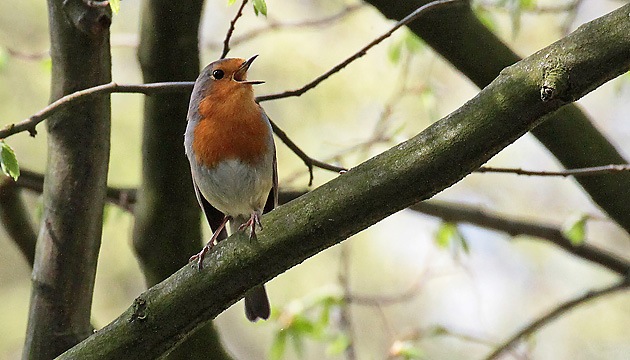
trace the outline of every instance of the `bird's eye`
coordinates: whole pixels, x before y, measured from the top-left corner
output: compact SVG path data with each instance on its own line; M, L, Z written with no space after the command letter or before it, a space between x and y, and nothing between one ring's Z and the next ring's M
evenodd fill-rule
M224 77L224 71L220 70L215 70L212 72L212 76L217 80L218 80Z

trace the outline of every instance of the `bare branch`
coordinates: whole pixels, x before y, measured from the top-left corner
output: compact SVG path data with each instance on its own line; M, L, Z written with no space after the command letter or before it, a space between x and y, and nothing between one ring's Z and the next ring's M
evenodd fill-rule
M270 16L267 17L268 22L267 26L252 30L242 35L232 38L230 42L232 46L234 46L254 39L266 33L277 30L282 30L304 28L326 26L347 16L366 5L360 3L347 6L337 13L323 18L296 22L281 22L270 18ZM205 45L211 48L217 48L221 46L221 43L216 42L214 43L210 42Z
M37 234L31 220L25 205L20 195L20 189L11 177L2 177L0 180L0 220L4 226L6 232L18 247L32 268L34 261L34 257L37 238Z
M309 90L315 87L320 83L341 70L351 63L364 55L372 48L393 34L399 28L406 25L416 19L427 11L439 6L458 3L463 4L466 2L460 0L436 0L420 7L395 24L392 28L382 35L375 39L360 50L345 60L311 82L298 89L275 94L265 95L257 97L257 101L259 102L284 98L295 96L300 96Z
M575 256L601 265L623 276L630 274L630 262L612 253L589 244L587 242L575 247L564 235L561 228L556 226L513 219L497 214L493 214L481 209L466 205L433 200L429 200L412 205L409 209L440 218L447 221L468 223L485 228L504 232L512 236L523 235L535 237L549 241ZM127 211L132 211L136 200L137 192L136 188L122 188L108 187L106 199L108 203L118 206ZM370 296L351 295L348 300L359 304L372 305L376 302L385 304L402 301L412 297L422 284L419 283L403 294L377 298ZM16 185L36 192L41 194L43 187L43 175L23 168ZM280 191L280 203L286 203L306 193L301 191L288 192Z
M233 34L237 20L242 16L243 10L248 1L249 0L243 0L235 16L231 22L227 33L223 43L223 48L222 53L220 59L224 59L230 50L230 45L229 47L230 40Z
M60 98L37 113L25 120L15 124L10 124L0 131L0 140L14 134L25 131L29 132L32 137L36 135L35 126L62 108L75 102L85 100L93 96L98 95L116 93L141 93L147 95L160 92L185 91L191 91L194 84L193 82L169 82L133 85L119 85L113 82L78 91Z
M356 355L354 350L355 338L355 333L353 328L351 311L349 302L343 302L340 307L340 311L339 326L341 331L347 334L349 341L345 350L346 360L356 360ZM351 291L349 278L351 273L350 268L351 243L347 242L341 243L340 262L340 266L338 274L338 279L344 295L344 298L348 299Z
M274 132L283 142L286 146L290 148L299 158L303 160L305 164L308 168L310 176L309 185L310 187L312 185L313 177L313 168L315 167L340 173L341 172L347 171L347 169L320 161L312 158L305 153L290 139L286 133L282 130L270 119L271 125Z
M418 296L429 278L429 274L425 271L419 279L408 289L402 293L390 295L368 295L348 294L345 296L345 300L354 304L366 306L384 306L397 304L409 301Z
M8 54L13 57L24 60L34 61L38 61L50 57L49 51L30 52L28 53L17 50L10 48L6 48Z
M35 126L50 116L63 107L68 106L75 102L87 99L92 96L103 94L120 93L141 93L145 95L167 92L180 92L191 91L195 82L166 82L142 84L134 84L120 85L114 82L75 92L61 98L27 119L21 122L14 124L10 124L0 131L0 139L7 137L20 132L27 131L34 137L36 134ZM313 168L316 167L336 172L341 172L346 170L345 168L329 164L312 158L305 153L290 139L286 133L282 130L272 121L272 127L274 132L297 156L301 158L309 169L311 176L309 187L312 183L313 177Z
M481 209L465 205L429 200L412 205L410 209L429 215L438 217L446 221L463 222L486 228L504 232L512 236L523 235L531 236L546 240L576 256L600 265L625 277L630 273L630 262L612 253L585 242L581 245L574 245L564 235L561 228L555 226L518 220L490 213Z
M573 299L560 304L550 311L524 327L484 359L489 360L496 359L504 352L511 348L523 338L532 334L541 328L562 315L580 305L603 296L613 294L617 292L625 290L630 287L630 281L625 280L598 290L590 291L585 294Z
M611 164L601 166L584 168L563 170L561 171L531 171L519 169L507 168L481 167L474 172L479 173L507 173L519 175L538 176L559 176L563 177L576 176L583 176L598 175L604 173L612 173L624 171L630 171L630 165L625 164L623 165L615 165Z

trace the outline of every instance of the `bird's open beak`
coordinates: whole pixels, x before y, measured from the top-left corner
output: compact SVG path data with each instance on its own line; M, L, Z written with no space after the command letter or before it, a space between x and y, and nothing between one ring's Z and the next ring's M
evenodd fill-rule
M264 81L254 80L250 81L244 80L246 79L246 75L249 68L258 55L254 55L243 63L237 70L234 75L234 80L242 84L260 84L264 83Z

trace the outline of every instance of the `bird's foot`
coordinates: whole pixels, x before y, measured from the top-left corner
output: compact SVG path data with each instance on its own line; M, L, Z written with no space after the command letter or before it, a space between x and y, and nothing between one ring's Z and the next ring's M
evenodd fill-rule
M201 270L202 268L202 262L206 254L215 244L211 239L205 246L204 246L200 252L190 257L189 262L191 262L196 261L198 269Z
M255 230L257 225L262 231L263 228L260 219L260 212L258 211L253 211L251 214L250 219L239 227L239 231L243 229L248 227L251 229L250 232L250 237L249 235L250 240L256 240L256 234Z
M202 262L207 252L215 246L218 242L218 238L220 234L224 228L226 224L232 217L225 216L221 224L213 234L211 238L208 242L198 254L192 256L188 262L197 261L197 265L199 270L203 269L202 268Z

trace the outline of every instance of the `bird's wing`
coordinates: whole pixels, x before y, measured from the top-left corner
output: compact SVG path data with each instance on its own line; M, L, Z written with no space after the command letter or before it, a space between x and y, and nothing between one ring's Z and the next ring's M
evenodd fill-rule
M210 227L213 232L220 226L223 221L225 215L220 211L213 207L205 198L201 193L193 177L193 184L196 196L200 206L208 222ZM227 238L227 232L225 228L224 228L217 238L217 242Z
M273 156L272 165L273 169L272 176L272 188L268 196L263 212L264 213L270 212L272 210L278 205L278 179L277 160L275 144L273 138L273 133L271 124L271 120L262 107L259 105L262 114L265 119L269 124L270 130L272 131L271 138L271 144L273 151Z
M278 179L277 162L277 158L274 150L273 163L273 168L272 187L265 205L263 212L264 213L270 212L272 210L277 206L278 202Z

